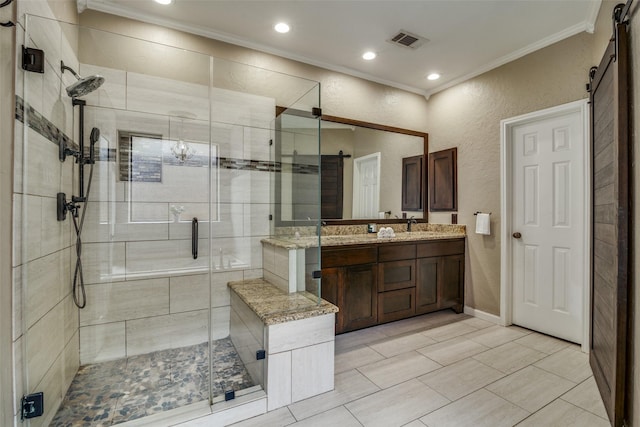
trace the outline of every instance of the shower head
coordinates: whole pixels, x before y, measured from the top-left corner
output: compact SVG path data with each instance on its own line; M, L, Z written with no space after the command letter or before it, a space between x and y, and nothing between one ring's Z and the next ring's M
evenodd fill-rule
M100 131L97 127L93 127L90 134L90 145L89 149L90 149L89 159L91 164L95 162L95 145L98 140L99 140L100 136Z
M92 128L90 136L90 142L92 145L96 143L99 140L100 136L100 131L97 127L93 127L95 128Z
M93 75L83 78L71 68L65 65L63 61L61 61L61 72L68 70L76 77L77 81L66 88L67 93L69 97L74 98L80 97L88 94L99 88L104 82L104 77L97 75Z

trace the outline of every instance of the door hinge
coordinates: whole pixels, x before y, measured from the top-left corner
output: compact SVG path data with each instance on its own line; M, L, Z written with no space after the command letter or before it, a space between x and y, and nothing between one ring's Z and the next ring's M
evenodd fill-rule
M312 110L312 115L317 118L321 117L322 115L322 109L318 107L313 107Z
M36 393L30 394L22 397L21 402L21 419L28 419L38 417L43 415L44 409L44 399L43 392Z
M266 358L266 354L265 350L261 349L256 351L256 360L262 360Z
M44 73L44 52L43 50L22 46L22 70L40 73Z
M227 401L235 399L235 391L233 390L226 390L224 396L225 394L225 401Z
M312 278L315 279L320 279L321 277L321 270L317 270L312 272Z

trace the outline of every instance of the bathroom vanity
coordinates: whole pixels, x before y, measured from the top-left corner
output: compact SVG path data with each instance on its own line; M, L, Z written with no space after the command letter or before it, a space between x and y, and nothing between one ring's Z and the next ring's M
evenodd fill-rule
M463 310L464 296L464 256L465 246L464 235L441 233L416 232L400 234L397 238L387 240L373 239L367 235L345 236L341 239L327 239L322 245L322 298L336 305L339 309L336 318L336 330L337 334L439 310L451 308L458 313Z

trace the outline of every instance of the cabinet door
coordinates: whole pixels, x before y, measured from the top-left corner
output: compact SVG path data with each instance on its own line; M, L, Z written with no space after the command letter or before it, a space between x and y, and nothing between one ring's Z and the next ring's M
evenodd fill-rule
M339 298L339 286L341 274L341 268L322 268L321 294L321 298L337 306L339 310L335 317L336 325L336 333L340 332L338 329L341 322L340 316L344 315Z
M343 267L343 279L339 289L339 299L341 303L339 307L342 313L341 320L343 322L338 324L339 332L343 332L371 326L377 323L377 272L376 264L368 264L355 266Z
M451 307L458 313L462 312L463 308L464 282L464 255L452 255L450 256L441 257L441 296L439 304L441 308Z
M440 270L439 263L440 257L432 257L428 258L421 258L417 260L416 295L416 306L415 310L416 314L421 314L430 312L438 309L438 293Z
M406 318L415 315L415 288L407 288L393 291L383 292L378 293L378 322L383 323Z
M423 172L423 155L402 158L402 190L401 207L402 211L423 211L423 183L424 179Z
M415 260L405 260L401 261L378 263L378 292L388 291L407 288L415 286Z

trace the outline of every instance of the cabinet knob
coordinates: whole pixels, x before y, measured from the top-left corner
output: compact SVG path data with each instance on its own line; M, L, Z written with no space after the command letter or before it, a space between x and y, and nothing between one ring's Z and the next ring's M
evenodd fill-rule
M514 232L513 235L514 238L519 239L522 237L520 232Z

